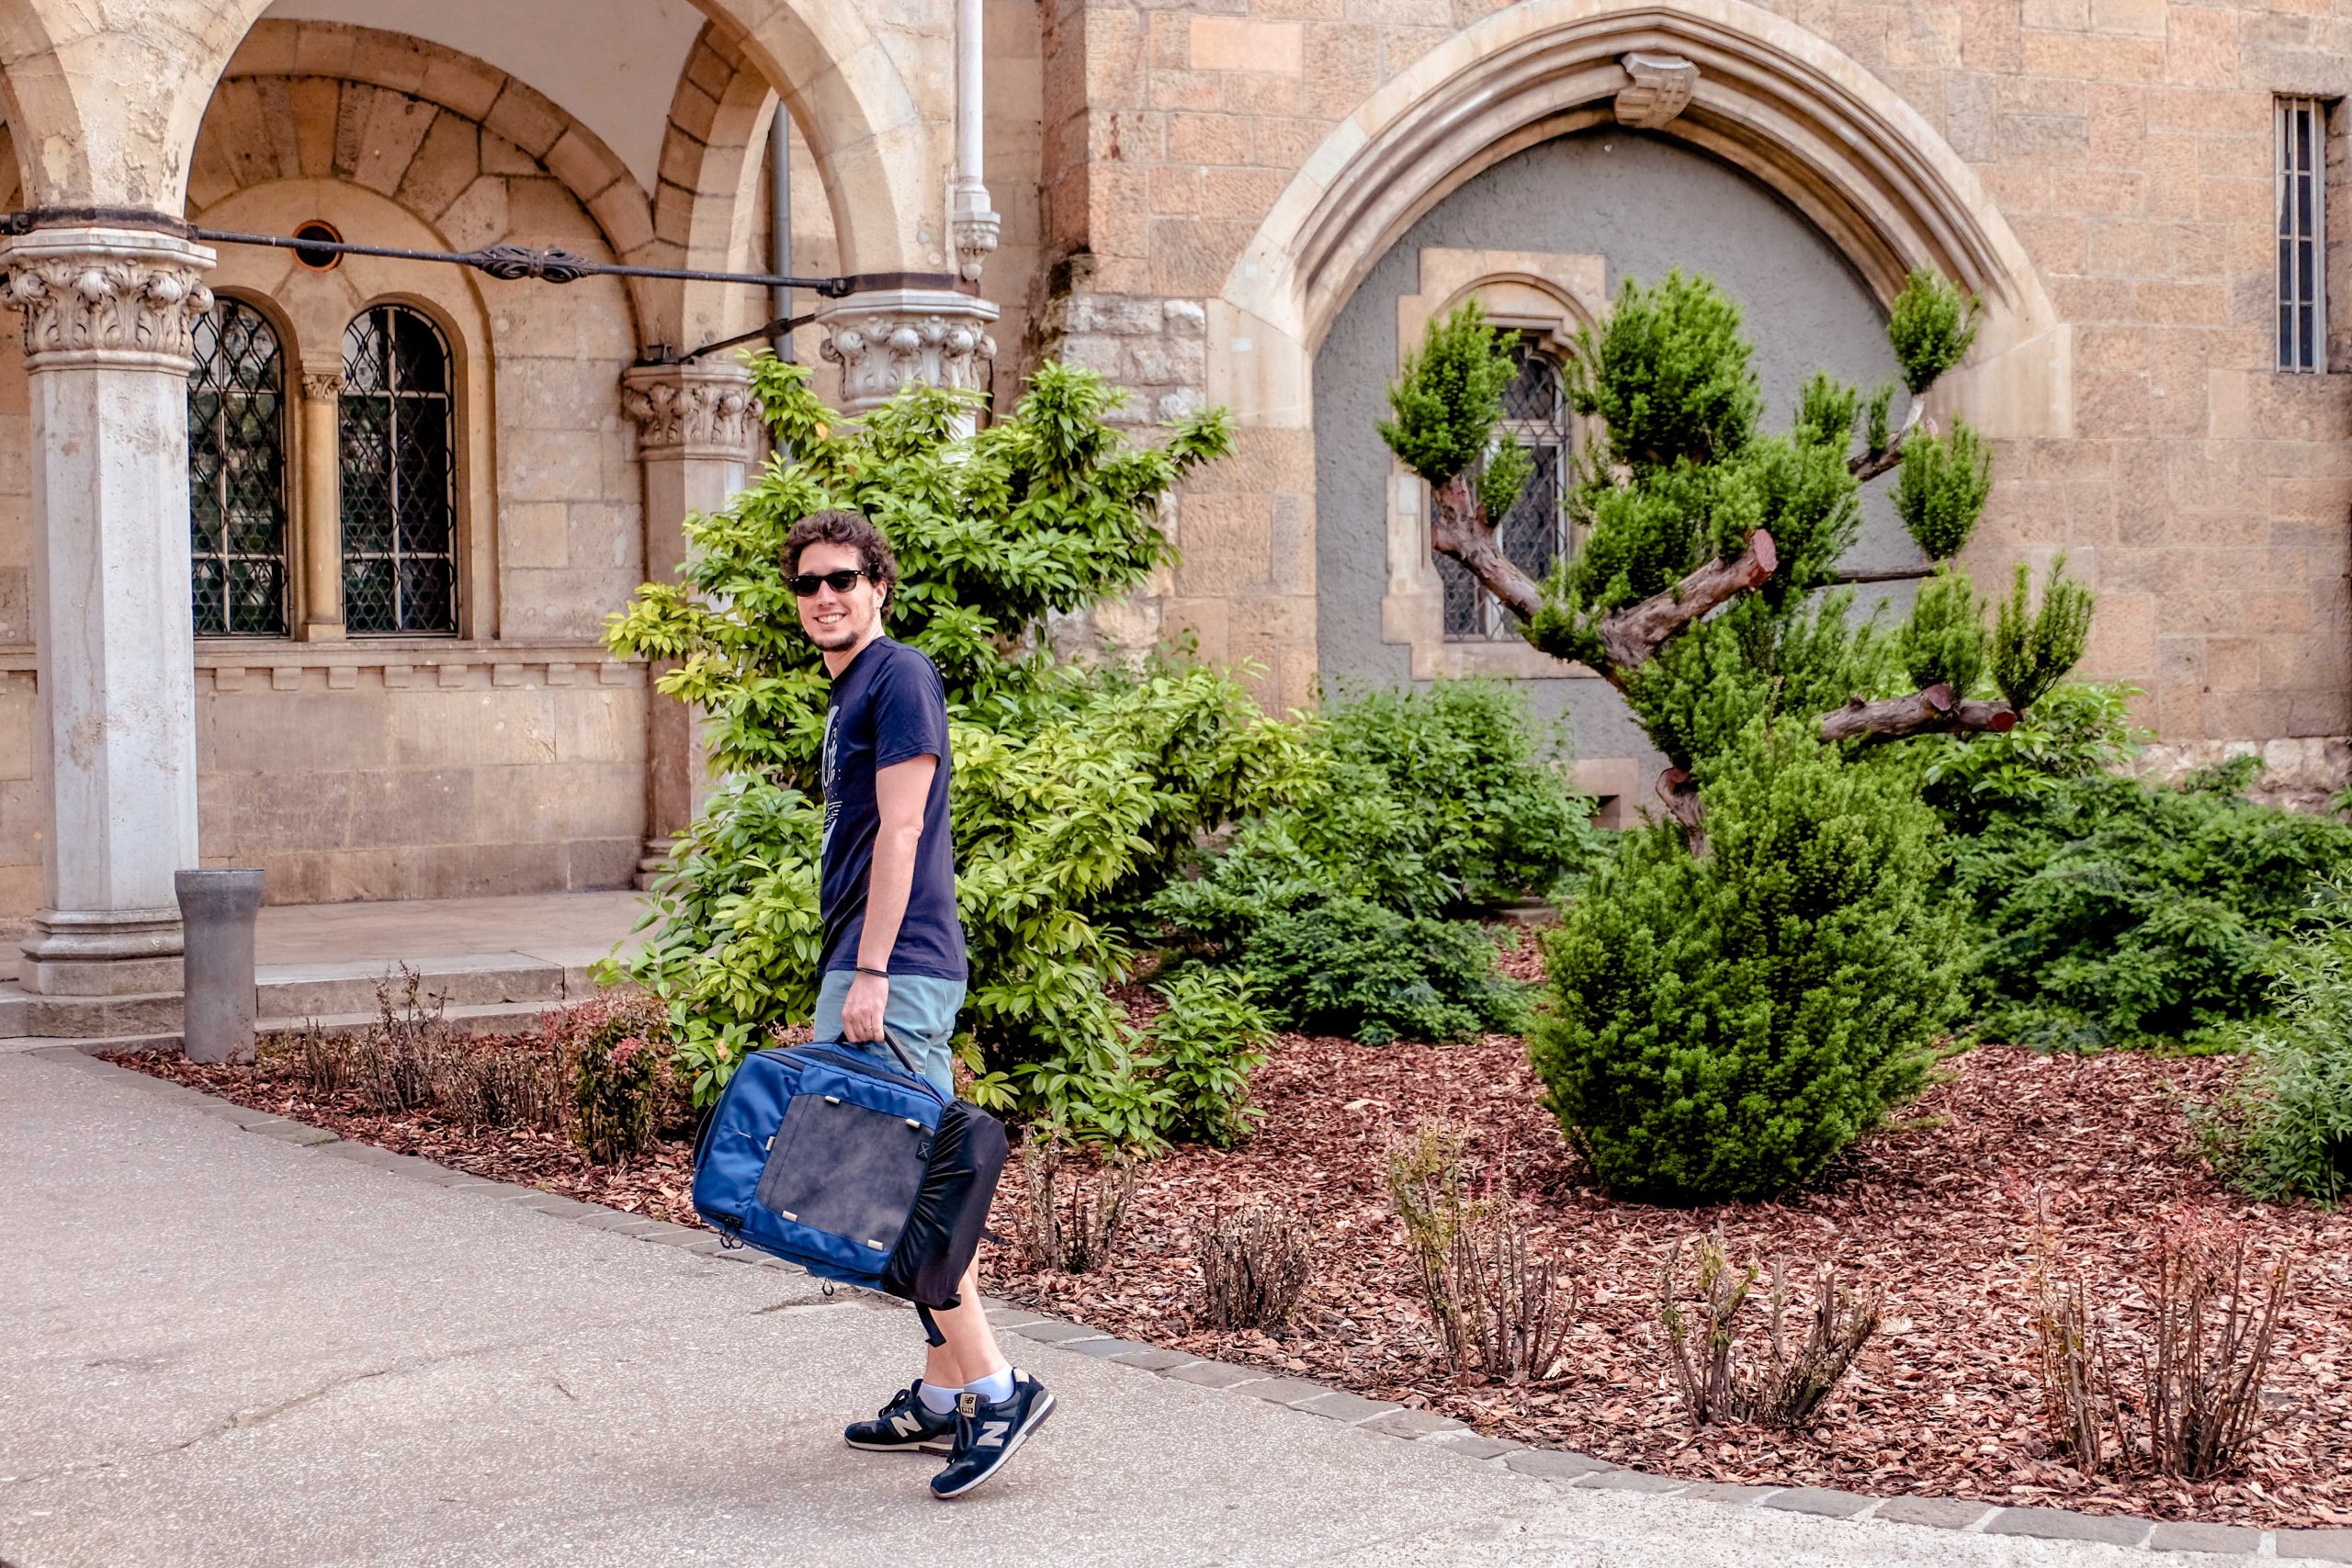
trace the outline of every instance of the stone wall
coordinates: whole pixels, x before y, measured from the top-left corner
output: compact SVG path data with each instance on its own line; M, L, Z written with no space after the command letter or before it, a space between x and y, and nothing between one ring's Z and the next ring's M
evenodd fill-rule
M1951 219L2004 222L2055 311L2049 361L2063 367L2049 413L2029 408L1995 447L1999 484L1972 560L1986 581L2062 553L2102 594L2087 673L2140 687L2139 716L2170 744L2337 736L2352 727L2352 613L2345 581L2352 558L2352 380L2275 371L2272 112L2276 93L2352 93L2352 18L2159 0L1958 0L1891 7L1863 0L1780 1L1752 15L1794 21L1812 35L1784 69L1838 56L1885 85L1954 153L1976 189ZM1216 369L1222 333L1260 334L1216 303L1297 257L1244 253L1288 192L1312 199L1355 154L1372 96L1500 10L1487 0L1239 0L1169 8L1060 0L1046 13L1046 261L1039 315L1050 342L1158 398L1160 358L1141 344L1154 301L1208 301L1212 399L1247 386L1256 414L1240 463L1267 482L1210 502L1213 566L1127 612L1137 630L1197 629L1205 648L1236 649L1228 629L1246 609L1256 649L1281 671L1269 695L1312 688L1314 608L1281 588L1311 590L1317 530L1312 393L1254 375L1241 352L1226 381ZM1198 503L1233 484L1231 467L1179 498L1179 526L1192 558ZM1677 259L1705 269L1722 259L1709 243ZM1692 4L1708 17L1752 14L1744 6ZM2330 213L2332 232L2352 232L2350 209ZM2339 113L2329 162L2345 168ZM1270 651L1265 626L1291 627Z

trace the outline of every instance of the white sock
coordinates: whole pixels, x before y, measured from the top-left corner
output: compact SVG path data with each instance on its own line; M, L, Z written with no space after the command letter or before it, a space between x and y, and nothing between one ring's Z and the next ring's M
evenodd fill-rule
M966 1391L975 1393L981 1400L991 1404L1001 1402L1010 1397L1014 1388L1013 1370L1008 1365L999 1369L996 1372L965 1385Z
M956 1410L958 1393L962 1392L956 1388L937 1388L924 1382L917 1390L919 1398L926 1410L935 1416L944 1416Z

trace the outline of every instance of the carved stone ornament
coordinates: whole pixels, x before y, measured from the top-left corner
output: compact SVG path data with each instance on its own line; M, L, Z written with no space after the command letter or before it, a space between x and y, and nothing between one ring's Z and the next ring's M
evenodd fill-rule
M1617 121L1630 127L1653 130L1661 128L1678 117L1690 103L1700 74L1696 65L1679 56L1629 53L1620 62L1633 80L1618 93L1613 106Z
M995 304L949 291L910 289L861 294L843 300L820 317L827 334L820 351L825 359L842 367L845 412L859 412L877 406L904 387L916 383L974 389L980 385L982 363L993 358L997 348L987 328L999 314Z
M301 376L301 395L306 401L318 402L330 402L339 400L344 379L341 372L315 372L304 371Z
M621 395L623 409L638 425L639 451L686 449L740 457L750 448L759 425L758 409L744 374L731 366L640 366L625 374Z
M968 282L978 282L988 256L998 248L1001 229L1001 216L992 209L988 190L979 181L967 177L956 182L951 191L950 229L959 276Z
M201 278L213 263L210 253L169 234L148 231L36 230L0 249L0 301L23 312L28 366L35 369L76 364L139 366L186 373L191 363L194 324L213 306L213 296Z

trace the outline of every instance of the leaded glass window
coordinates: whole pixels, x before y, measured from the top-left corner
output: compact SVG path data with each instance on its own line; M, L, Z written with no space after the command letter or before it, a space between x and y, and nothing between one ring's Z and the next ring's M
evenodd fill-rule
M421 311L387 303L368 309L346 328L340 406L341 525L345 626L351 634L449 634L457 631L456 523L451 355L439 328Z
M277 333L261 311L235 299L222 298L195 324L193 366L187 381L194 628L198 636L284 636L287 631L287 479L283 363Z
M1527 449L1532 461L1532 477L1498 526L1498 542L1505 555L1538 581L1548 576L1565 547L1561 504L1570 455L1570 432L1560 363L1535 333L1521 333L1514 346L1519 372L1504 393L1498 438L1514 440ZM1444 593L1444 633L1451 639L1487 639L1514 635L1510 616L1463 567L1450 558L1439 557L1436 561Z

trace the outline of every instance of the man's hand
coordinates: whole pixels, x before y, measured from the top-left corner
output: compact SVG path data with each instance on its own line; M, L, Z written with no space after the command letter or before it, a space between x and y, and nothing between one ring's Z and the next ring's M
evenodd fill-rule
M884 1019L888 995L888 981L884 977L860 972L856 974L842 1004L842 1016L844 1040L854 1043L881 1043L884 1039Z

